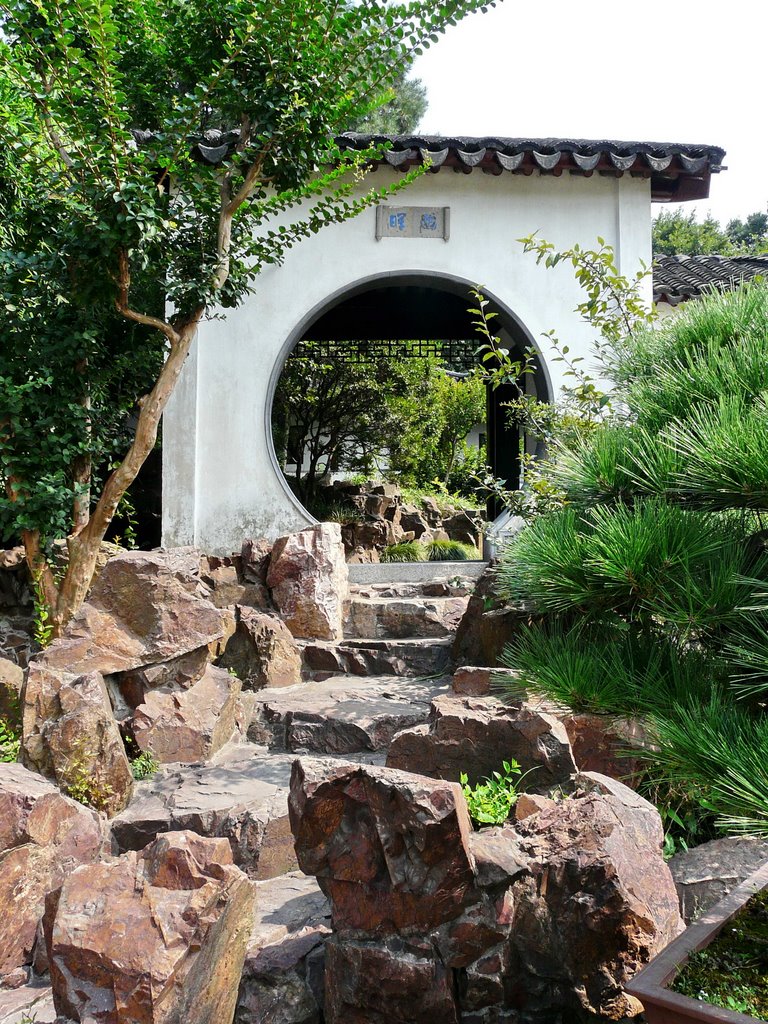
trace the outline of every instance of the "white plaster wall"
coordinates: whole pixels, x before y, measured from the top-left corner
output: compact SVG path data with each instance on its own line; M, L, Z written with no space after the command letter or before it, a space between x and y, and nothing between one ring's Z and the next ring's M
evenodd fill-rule
M309 517L289 493L272 455L268 400L293 335L316 315L329 297L365 279L408 272L443 275L482 286L515 314L535 341L552 328L573 354L589 355L593 341L590 331L572 311L582 296L568 264L547 271L516 240L535 231L561 249L577 243L593 248L599 235L616 248L620 271L631 275L651 254L650 188L647 179L603 177L463 174L445 170L422 177L392 201L398 205L451 206L450 240L387 238L375 241L375 209L369 209L352 221L328 227L288 253L283 267L267 268L259 277L256 293L241 307L203 325L164 419L163 541L167 545L196 544L212 554L239 550L244 537L274 537L309 524ZM545 344L541 355L555 392L563 384L562 368ZM368 181L377 187L398 173L387 169L376 172Z

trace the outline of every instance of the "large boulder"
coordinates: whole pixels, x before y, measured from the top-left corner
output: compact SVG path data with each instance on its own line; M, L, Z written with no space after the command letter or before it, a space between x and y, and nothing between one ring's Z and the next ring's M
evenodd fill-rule
M87 601L66 627L61 638L54 641L36 660L49 667L79 673L96 670L105 675L163 662L216 641L225 632L222 612L207 599L208 592L199 576L200 554L193 548L179 548L165 551L129 551L109 560L93 586Z
M22 693L22 760L29 767L54 778L65 791L71 791L111 817L128 805L132 792L133 778L123 742L116 723L103 677L96 671L76 676L52 669L34 660L28 670Z
M661 853L663 833L658 812L625 785L594 773L575 776L567 799L532 799L523 821L475 833L465 832L466 812L459 787L392 770L304 761L294 764L290 809L300 866L315 876L331 903L334 936L326 943L326 1024L429 1024L433 1021L532 1024L557 1020L577 1024L598 1019L618 1020L637 1015L641 1005L623 993L624 983L680 931L675 888Z
M495 589L495 570L492 565L480 578L468 603L467 609L456 631L452 651L453 658L456 664L489 667L497 666L504 648L519 631L535 619L534 613L523 603L509 604L499 598Z
M117 688L125 708L134 709L145 701L147 693L155 689L188 689L202 677L208 665L210 653L208 646L203 646L162 663L140 667L125 673L119 673L109 678L110 685ZM115 707L116 715L119 708Z
M290 630L277 616L261 613L253 609L240 607L237 611L237 627L234 635L230 638L218 663L223 667L235 671L246 688L255 689L290 686L301 682L301 653Z
M188 689L167 691L154 690L147 693L144 703L137 707L131 722L133 736L140 749L150 753L161 763L183 762L190 763L207 760L232 738L236 730L241 726L239 696L242 684L238 678L222 669L209 665L201 678Z
M253 886L233 863L229 845L224 839L205 839L187 831L163 835L139 854L129 853L113 861L79 868L70 875L59 892L52 922L46 929L52 987L57 1012L74 1020L110 1024L232 1024L239 983L253 918Z
M106 823L97 813L66 797L52 784L19 764L0 764L0 907L5 908L0 920L0 984L20 968L27 968L32 962L37 929L43 914L46 895L59 887L74 868L98 859L104 851L106 838Z
M593 1019L593 1013L611 1021L636 1016L642 1009L637 1000L623 992L624 984L683 929L674 883L662 856L663 829L657 810L627 786L596 773L586 773L576 778L581 787L574 798L565 799L527 817L514 828L523 853L528 857L528 872L513 885L514 912L510 936L513 972L530 1009L534 1007L544 1020L565 1009L571 1014L569 1020Z
M687 923L693 921L730 892L756 870L768 861L768 840L754 837L728 837L708 842L676 854L668 863L679 895L682 914Z
M305 759L294 763L289 800L289 812L299 866L305 873L314 875L331 902L334 929L341 935L411 933L432 928L460 914L469 889L473 883L473 867L468 845L471 826L460 786L378 767Z
M306 639L339 640L342 635L343 610L348 588L348 571L345 559L340 526L335 523L322 523L277 540L272 550L267 579L275 603L283 619L294 636Z
M597 772L630 784L642 771L645 762L639 756L647 741L646 731L639 720L584 712L567 712L553 711L562 721L572 747L574 759L579 770Z
M545 791L559 785L567 785L576 768L565 728L555 717L524 703L505 705L491 698L475 698L444 696L434 699L428 722L398 733L388 751L387 766L407 771L416 771L432 777L458 781L462 773L466 773L472 785L500 770L502 761L514 759L528 775L524 784L526 790Z

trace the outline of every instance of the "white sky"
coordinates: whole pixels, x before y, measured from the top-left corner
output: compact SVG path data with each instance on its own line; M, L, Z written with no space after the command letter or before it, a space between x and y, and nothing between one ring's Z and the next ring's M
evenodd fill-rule
M440 134L583 137L713 144L725 148L727 170L713 176L708 200L683 205L684 209L698 208L700 220L709 209L722 222L768 207L768 68L765 61L768 32L768 0L508 0L491 10L466 18L416 61L413 72L427 86L429 107L420 129L426 134Z

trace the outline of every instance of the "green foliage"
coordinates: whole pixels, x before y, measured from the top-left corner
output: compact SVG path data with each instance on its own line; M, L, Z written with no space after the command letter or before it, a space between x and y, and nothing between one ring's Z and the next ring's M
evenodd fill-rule
M744 222L739 219L732 219L723 229L718 221L708 214L702 222L698 221L695 210L686 214L680 208L673 210L662 210L653 221L653 255L732 255L765 252L768 248L768 215L758 212L748 215Z
M141 753L131 761L131 769L134 780L142 780L151 776L156 773L160 766L159 762L155 758L150 752L146 751Z
M382 562L392 563L399 562L417 562L426 560L426 551L424 545L414 541L410 541L385 547L381 553L380 558Z
M501 825L506 821L514 804L519 796L519 784L525 776L521 774L521 768L517 760L502 761L502 772L494 771L491 776L473 787L468 784L468 777L464 772L460 776L460 781L471 818L478 824Z
M475 547L455 541L435 540L426 544L426 560L431 561L460 561L478 559L480 554Z
M339 223L399 192L422 172L418 169L382 187L365 190L364 177L380 148L354 153L339 150L332 138L372 110L410 63L464 15L487 7L485 0L417 0L407 3L259 0L136 0L73 0L69 3L10 0L4 7L0 57L0 116L10 141L0 157L0 299L7 314L0 357L0 535L21 534L37 561L55 538L71 536L70 569L57 594L57 622L69 616L82 598L73 576L82 569L155 441L158 423L197 326L212 308L233 308L245 300L263 268L280 264L290 248L330 224ZM226 158L214 166L199 159L195 149L209 131L225 132ZM99 496L90 493L94 480L107 477ZM49 603L57 586L46 573ZM120 464L112 474L98 473L116 461Z
M84 736L71 745L66 763L57 775L57 779L65 794L75 800L98 811L105 811L113 794L113 790L110 784L95 777L93 770L93 752L90 739Z
M428 107L426 88L419 79L411 79L406 77L405 73L401 73L393 83L390 89L374 102L382 103L356 121L350 130L365 134L401 135L415 133Z
M12 723L6 718L0 715L0 763L11 763L17 761L20 748L20 737L14 729Z
M40 573L35 573L32 580L33 588L33 609L34 639L39 648L44 649L51 641L53 634L53 627L51 621L51 612L41 582Z

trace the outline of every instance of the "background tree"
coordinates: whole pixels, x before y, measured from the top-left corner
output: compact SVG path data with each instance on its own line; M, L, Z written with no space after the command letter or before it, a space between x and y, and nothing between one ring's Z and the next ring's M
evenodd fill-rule
M216 310L240 304L265 265L279 263L288 248L323 227L380 200L387 190L358 193L366 155L343 155L330 140L349 125L447 25L482 5L481 0L418 0L405 4L366 0L346 7L327 0L170 0L71 0L4 0L0 54L0 114L15 129L3 169L2 194L7 218L0 264L0 289L10 328L5 336L0 374L0 444L3 532L22 534L30 566L60 631L85 598L102 538L123 496L155 443L160 418L181 370L198 325ZM97 496L90 492L95 470L111 461L117 443L103 437L104 422L131 438ZM137 344L142 371L127 379L118 410L109 381L131 360ZM50 543L66 534L69 560L63 579L56 579L49 561ZM124 325L107 344L103 335L116 311ZM208 145L208 161L192 144ZM408 175L388 191L405 187Z
M686 213L677 209L661 211L653 221L653 255L718 255L755 254L768 251L768 214L757 212L750 215L743 221L733 218L724 229L717 220L708 213L703 221L698 221L695 211Z
M403 71L393 84L389 94L390 98L382 97L384 101L381 105L357 120L349 130L365 134L411 134L415 133L426 112L428 105L426 88L420 79L407 78Z

